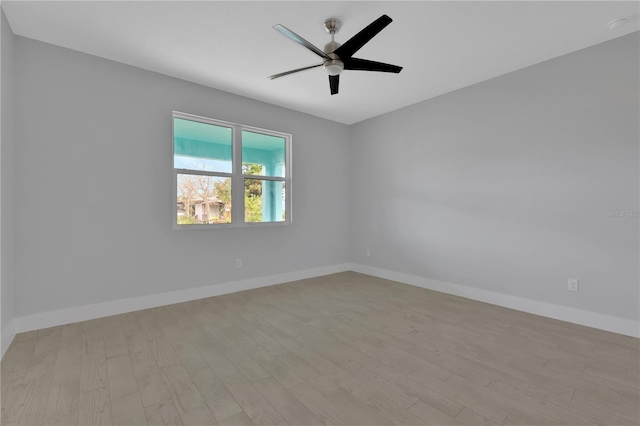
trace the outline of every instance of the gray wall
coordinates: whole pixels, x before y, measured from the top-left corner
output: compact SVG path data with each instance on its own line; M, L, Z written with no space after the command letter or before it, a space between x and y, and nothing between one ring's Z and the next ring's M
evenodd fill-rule
M348 214L347 181L348 127L340 124L40 42L16 36L16 133L15 168L16 233L16 316L159 293L348 262ZM293 134L293 224L286 227L172 231L171 110L175 110ZM243 258L243 269L235 269L235 258Z
M0 209L0 250L1 256L0 273L0 289L1 305L0 326L4 331L14 316L14 198L13 177L14 125L14 37L3 11L1 11L1 79L0 83L1 103L1 115L0 174L1 190Z
M356 263L635 320L639 319L639 217L606 217L605 210L639 209L639 53L638 33L625 36L351 126L351 260ZM567 292L567 278L579 278L581 287L578 293ZM371 250L371 257L364 257L366 247Z
M4 279L11 254L4 251L15 227L15 316L19 316L352 261L391 270L632 319L638 319L639 226L637 217L606 217L605 210L639 209L638 122L638 33L627 36L473 86L349 127L201 86L20 37L15 37L15 97L5 93L7 43L3 28L2 201L2 319L11 318L12 278ZM175 232L171 227L171 113L173 109L293 134L293 225L286 227ZM11 110L4 107L13 98L15 106L15 153L11 153ZM580 293L566 291L566 278L580 278ZM243 258L243 269L234 268L237 257Z

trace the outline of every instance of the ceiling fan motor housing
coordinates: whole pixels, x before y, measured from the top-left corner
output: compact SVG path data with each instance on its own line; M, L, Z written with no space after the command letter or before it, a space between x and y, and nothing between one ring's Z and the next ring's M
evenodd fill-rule
M324 46L324 51L332 60L326 60L323 64L325 70L328 75L339 75L342 71L344 67L344 64L337 55L333 53L339 46L340 48L340 43L333 40Z

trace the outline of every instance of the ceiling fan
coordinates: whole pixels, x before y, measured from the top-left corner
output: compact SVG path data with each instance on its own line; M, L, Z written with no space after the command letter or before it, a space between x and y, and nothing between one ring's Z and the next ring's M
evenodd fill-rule
M335 34L339 32L343 22L335 18L327 19L324 24L324 28L331 36L331 41L324 46L324 50L319 49L297 34L280 24L274 26L273 28L292 40L302 45L322 58L322 63L280 73L267 77L270 79L274 79L302 71L323 66L329 78L331 96L337 94L339 86L339 75L344 70L354 70L399 73L403 67L353 57L353 55L383 29L393 21L389 16L384 15L374 21L342 45L334 40Z

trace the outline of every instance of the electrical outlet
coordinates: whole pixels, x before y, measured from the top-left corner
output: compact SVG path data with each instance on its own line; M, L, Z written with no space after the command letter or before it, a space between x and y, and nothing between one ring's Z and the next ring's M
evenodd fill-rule
M579 290L579 280L577 279L568 279L568 290L574 292L578 292Z
M371 254L369 249L366 249L365 252L365 256L367 257L371 256L369 255Z
M242 259L236 259L236 268L242 268Z

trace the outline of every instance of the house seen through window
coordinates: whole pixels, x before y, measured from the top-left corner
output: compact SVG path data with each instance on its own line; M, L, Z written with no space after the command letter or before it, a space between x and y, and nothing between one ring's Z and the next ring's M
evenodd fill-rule
M290 175L290 135L175 112L173 118L173 160L176 203L174 227L183 227L245 225L264 223L290 223Z

